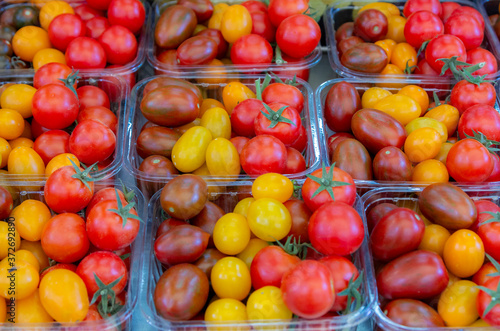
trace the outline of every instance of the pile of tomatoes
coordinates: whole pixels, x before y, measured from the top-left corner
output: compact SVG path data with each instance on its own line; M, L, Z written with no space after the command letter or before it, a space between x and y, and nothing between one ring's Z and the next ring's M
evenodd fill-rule
M365 73L379 73L383 75L402 75L411 73L429 76L440 76L444 63L438 59L454 56L459 57L459 61L475 64L485 62L484 66L474 74L481 75L495 74L497 70L497 60L491 52L480 47L483 43L485 24L483 17L475 8L458 4L454 2L441 2L437 0L408 0L405 4L402 17L399 8L392 3L376 2L365 5L357 13L353 22L347 22L340 26L335 33L336 47L342 65L352 70Z
M497 304L500 288L500 253L500 225L499 221L500 207L489 200L473 200L461 189L448 183L437 183L426 187L419 195L418 199L402 199L402 204L382 203L372 206L367 215L368 225L371 232L370 245L374 259L378 264L377 271L377 284L383 312L388 318L401 325L412 327L435 327L500 326L500 308Z
M0 292L0 321L14 323L35 323L97 321L117 313L127 304L127 286L129 277L131 245L139 234L140 220L135 209L135 193L108 187L94 191L94 184L86 171L74 165L60 167L48 179L43 192L32 192L20 200L16 194L12 196L9 191L12 187L0 187Z
M323 114L327 127L335 133L328 138L327 145L330 161L360 180L446 182L451 178L459 182L496 182L500 180L500 160L497 147L500 143L500 115L494 107L496 100L495 87L490 83L469 75L466 79L459 81L452 89L449 95L442 95L443 90L438 92L445 101L440 101L436 93L434 102L430 103L428 92L419 86L401 84L402 88L393 88L371 87L365 90L354 82L341 81L333 85L329 90L324 103ZM381 79L379 86L385 85Z
M0 16L0 68L5 69L27 68L32 66L35 70L50 62L59 62L76 69L98 69L108 67L112 68L122 66L131 62L136 58L138 50L137 36L141 31L145 21L146 12L144 6L140 0L90 0L73 8L70 3L60 0L41 1L33 5L22 4L9 6Z
M303 153L308 144L314 144L306 129L306 124L302 124L301 114L307 112L307 101L299 88L293 85L278 81L270 84L271 79L268 75L261 87L261 80L255 81L257 94L246 85L237 81L230 81L222 89L222 102L211 98L203 98L198 86L185 80L166 77L158 77L145 84L139 109L147 120L138 135L135 147L139 156L144 159L138 169L148 175L167 177L180 173L191 173L203 176L225 177L230 176L234 177L243 172L254 176L269 172L288 174L296 174L306 171L307 165Z
M308 11L308 0L274 0L267 6L264 2L251 0L229 6L225 3L212 4L211 0L179 0L177 4L166 8L156 22L154 40L156 47L156 60L160 63L159 67L171 70L178 66L205 65L209 67L221 67L228 64L239 66L258 65L284 64L288 61L299 62L308 57L318 45L321 37L321 29L314 19L304 14ZM276 52L271 44L276 44Z
M96 165L99 170L104 169L113 162L116 148L118 119L114 112L110 110L110 99L105 91L97 86L87 85L77 87L79 77L67 65L59 63L49 63L37 70L33 79L33 86L25 84L3 84L0 99L0 171L4 174L49 176L59 165L71 165L70 159L78 165L83 164L88 166ZM104 88L109 91L122 86L113 86L111 82L105 82Z
M224 193L209 196L207 185L201 177L189 174L176 177L164 186L158 199L163 211L163 221L157 228L154 246L154 256L164 267L154 291L154 303L159 316L171 321L204 320L208 323L227 322L235 323L262 322L269 320L290 320L293 314L305 319L334 316L341 311L346 314L359 308L364 301L360 293L364 274L353 264L353 256L362 244L365 236L364 224L358 212L352 207L356 199L355 185L348 174L333 166L317 171L302 184L301 199L293 198L294 184L281 174L269 173L259 176L251 186L251 195L243 194L232 205ZM224 209L208 199L209 197L229 211L225 213Z

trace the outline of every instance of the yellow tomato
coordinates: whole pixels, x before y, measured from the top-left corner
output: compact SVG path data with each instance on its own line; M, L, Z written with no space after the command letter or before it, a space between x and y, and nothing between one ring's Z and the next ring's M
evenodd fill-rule
M388 31L386 35L386 39L390 39L395 41L397 43L402 43L406 41L404 34L404 29L406 22L406 18L405 18L401 16L396 16L392 15L392 16L388 18Z
M489 327L490 325L488 323L481 319L479 319L473 323L468 326L470 327L474 327L472 328L479 327Z
M0 169L5 167L7 164L8 157L12 149L10 143L6 140L5 139L0 137Z
M53 319L47 312L44 308L41 302L40 297L39 291L37 288L30 296L24 299L15 301L15 323L48 323L53 321Z
M20 137L26 138L32 140L33 140L33 136L31 131L31 127L30 123L26 120L23 122L25 123L24 130Z
M255 201L255 198L251 197L247 198L246 198L238 202L233 211L233 212L244 216L244 217L248 217L247 216L248 209L251 204L251 203Z
M483 243L480 237L473 231L465 229L460 229L453 233L446 242L443 254L443 259L447 268L458 277L465 278L472 276L482 267L485 255Z
M80 166L80 163L76 156L70 153L64 153L58 155L51 159L47 165L45 170L45 174L46 176L50 176L53 172L62 167L72 165L70 161L70 159L78 166Z
M16 84L7 88L2 94L0 100L1 107L5 109L11 109L17 111L24 118L28 118L32 116L32 101L33 97L37 90L37 89L29 85L25 84Z
M21 114L15 110L5 109L0 109L0 138L3 138L7 140L17 139L23 133L24 127L24 120Z
M245 263L250 270L250 268L251 264L256 254L262 249L269 246L269 243L261 239L257 238L251 238L248 244L243 251L238 254L237 255L238 258L245 262Z
M229 5L225 3L218 3L214 5L213 14L222 13L224 13L229 7Z
M427 127L435 129L439 133L442 143L446 142L448 138L448 134L446 126L442 123L434 119L424 117L420 117L413 120L404 127L408 135L412 132L418 129Z
M230 321L231 325L236 324L246 324L248 319L246 310L246 306L241 302L234 299L226 298L216 300L209 304L205 312L204 317L208 327L208 330L228 330L227 327L216 328L217 324ZM237 330L250 329L242 325L241 327L232 326L228 329Z
M429 159L419 163L414 167L412 175L412 181L433 183L440 182L449 182L449 174L445 164L437 160L433 159Z
M394 48L390 60L392 64L394 64L404 71L408 68L413 72L418 61L417 54L415 50L410 44L406 43L398 43Z
M12 40L12 47L15 54L20 57L23 61L32 62L35 54L39 51L43 49L50 48L51 46L48 34L45 30L39 27L33 26L25 26L18 30L14 36Z
M34 254L27 250L24 250L20 249L22 250L18 250L14 253L14 257L16 261L21 260L33 266L39 273L40 269L40 266L38 261ZM8 262L8 256L5 260Z
M219 101L215 99L209 98L204 98L200 108L200 112L199 116L202 117L206 111L212 108L217 108L215 107L221 108L225 110L224 105Z
M6 303L4 298L0 297L0 320L2 324L6 319L6 309L7 311Z
M15 218L16 228L22 238L31 241L35 241L40 240L43 228L52 216L49 208L41 201L28 199L24 201L19 205L13 209L10 216Z
M10 174L39 175L43 175L45 172L45 167L44 163L42 159L32 148L24 147L17 147L11 151L8 161L8 170Z
M222 95L223 97L223 101L225 108L230 115L235 106L239 103L247 99L256 97L255 93L251 91L248 87L243 84L239 82L229 82L223 89Z
M435 159L443 163L444 164L446 164L446 161L449 151L454 144L452 143L446 142L442 144L439 152L438 155L436 155Z
M221 217L215 224L213 232L213 240L216 248L221 252L227 255L235 255L241 253L249 243L250 237L250 229L247 221L245 217L239 214L233 213L228 213Z
M375 45L377 45L382 48L385 52L389 61L391 58L392 52L397 43L393 40L389 39L383 39L385 40L380 40L375 42Z
M428 108L429 104L429 98L427 93L424 89L419 86L415 85L408 85L404 87L396 94L406 95L410 97L415 100L419 104L421 108L421 112L420 116L421 116L425 113Z
M252 195L255 199L266 198L271 198L279 201L283 203L289 199L293 195L294 191L293 183L286 177L280 174L274 173L268 173L258 176L252 185Z
M247 218L251 231L259 238L266 241L273 241L280 240L288 234L291 228L291 217L287 208L280 202L274 199L268 198L262 198L254 201L248 209L248 213Z
M215 107L216 108L211 108L206 111L201 118L201 126L207 128L211 133L213 139L220 137L227 139L231 139L231 124L229 116L227 112L223 108Z
M65 55L60 51L56 49L52 48L48 48L40 50L34 55L33 62L33 67L35 71L46 64L51 63L57 63L66 64Z
M34 143L33 140L26 138L25 138L21 136L21 137L9 141L9 144L12 150L18 147L24 147L33 148Z
M390 95L375 104L374 108L382 111L393 117L397 120L404 126L414 119L419 117L421 112L420 105L415 101L411 98L405 95Z
M377 87L371 87L366 91L364 92L361 100L362 104L362 108L372 108L381 100L388 96L392 95L393 94L389 91L385 89Z
M187 130L179 139L175 144L172 150L171 158L174 165L180 172L191 172L201 167L205 162L207 149L212 139L210 131L202 126L196 126Z
M56 1L50 1L43 5L40 11L39 16L40 25L41 25L43 29L47 30L50 24L54 18L62 14L74 14L74 10L67 2L63 1L59 1L55 0Z
M475 321L479 316L476 306L477 297L479 290L474 282L467 280L460 280L447 288L443 291L439 299L438 306L438 313L443 319L447 326L456 327L464 327L469 325Z
M403 75L404 73L400 68L393 64L387 64L384 68L380 73L380 75ZM405 84L403 83L376 83L375 85L378 87L384 88L395 89L399 89L405 86Z
M20 244L19 249L27 250L31 252L37 259L39 263L40 269L42 270L48 267L49 267L49 260L42 247L40 241L35 241L21 240Z
M37 269L32 265L25 261L14 258L15 262L11 262L10 257L4 262L0 263L0 295L6 299L15 298L17 301L29 297L37 289L39 281L39 274Z
M443 255L444 246L447 240L451 236L448 230L442 226L437 224L426 225L424 235L418 249L432 251L438 254L442 257Z
M40 282L40 298L43 306L52 318L58 322L71 322L82 321L87 314L89 306L89 302L87 290L83 281L77 274L69 270L59 269L46 274Z
M209 143L206 152L206 164L212 176L236 176L240 174L241 170L239 155L234 145L228 139L222 138L216 138Z
M213 59L210 63L208 63L206 68L204 68L204 77L196 78L196 81L201 84L211 84L205 88L209 89L214 89L219 87L218 84L222 84L226 83L227 79L225 77L226 72L224 68L225 64L221 61L217 59Z
M386 16L388 18L390 18L390 16L400 16L400 12L399 8L395 5L391 3L381 2L374 2L365 5L359 10L358 14L365 10L370 9L376 9L383 12ZM388 13L389 15L386 14Z
M7 256L9 252L12 252L12 248L19 249L21 242L20 236L13 223L9 222L0 222L0 260L2 260Z
M220 26L220 30L224 38L227 42L232 44L237 41L240 37L251 34L252 30L252 18L247 8L241 5L232 5L225 10L223 14Z
M208 22L208 28L213 29L220 30L221 28L221 23L223 15L223 12L214 13L216 12L214 12L210 18Z
M432 109L425 114L424 117L432 118L443 123L447 127L448 135L451 136L455 133L456 129L457 129L460 116L459 111L454 107L450 105L443 104Z
M229 298L238 300L242 300L247 297L251 288L250 272L246 264L241 260L235 257L225 257L216 262L211 273L211 283L216 295L220 298Z
M441 138L439 133L435 129L431 128L424 127L416 130L409 134L405 141L404 146L404 152L408 157L411 162L416 163L424 161L430 159L434 158L438 153L440 149L441 144Z
M289 309L284 302L280 288L273 286L266 286L254 291L249 297L247 301L247 309L248 319L251 321L260 321L264 322L267 320L290 320L293 314Z

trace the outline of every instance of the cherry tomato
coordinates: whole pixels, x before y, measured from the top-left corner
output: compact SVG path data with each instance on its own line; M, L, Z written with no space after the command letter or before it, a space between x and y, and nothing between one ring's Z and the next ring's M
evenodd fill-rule
M211 284L217 296L222 299L227 298L239 300L246 298L250 291L251 285L250 273L245 263L241 260L235 257L225 257L218 261L214 266L211 273Z
M235 65L262 64L270 64L273 59L273 50L269 42L261 36L256 34L250 34L238 38L234 43L231 49L231 60Z
M479 142L473 139L464 139L454 144L449 151L446 161L446 166L451 177L460 182L481 182L486 180L490 175L493 170L493 164L490 152Z
M215 225L213 232L213 238L215 246L221 253L229 255L235 255L241 253L249 243L250 237L250 229L247 221L245 217L239 214L229 213L219 219Z
M307 56L312 53L320 41L321 33L319 26L314 19L306 15L299 14L293 16L287 17L279 26L276 33L276 40L278 45L282 51L291 57L296 58L301 58Z
M136 38L130 30L120 25L115 25L106 29L99 37L99 41L106 55L106 61L109 63L119 65L124 65L133 61L136 56L138 47Z
M408 19L405 25L404 30L405 39L409 44L417 49L419 49L424 42L430 40L436 36L443 34L444 30L444 26L439 16L429 11L421 10L413 13Z
M49 84L39 88L33 97L33 116L39 124L49 129L64 129L73 123L76 119L78 115L79 103L77 96L67 87L56 84Z
M130 30L134 34L138 34L143 27L146 15L144 6L141 1L137 0L113 0L109 3L109 7L107 9L107 14L109 21L111 25L121 25L125 27Z
M479 290L476 284L468 280L460 280L444 290L439 299L438 306L438 312L443 319L447 326L454 327L469 325L475 321L479 316L476 307L476 301Z
M484 246L480 237L475 233L469 230L462 229L453 233L446 242L443 253L443 257L448 270L459 277L466 278L475 274L482 266L484 259Z
M76 69L95 69L104 68L106 65L106 55L105 51L99 42L89 37L78 37L70 42L66 50L65 56L67 65Z
M225 40L229 43L234 43L241 37L250 34L252 30L252 20L251 16L249 12L244 6L240 5L232 5L227 8L223 13L220 25L220 29L223 36Z
M256 200L249 206L247 216L248 224L252 232L260 239L268 241L273 241L280 240L288 234L291 228L291 217L287 208L280 201L270 198L261 198Z

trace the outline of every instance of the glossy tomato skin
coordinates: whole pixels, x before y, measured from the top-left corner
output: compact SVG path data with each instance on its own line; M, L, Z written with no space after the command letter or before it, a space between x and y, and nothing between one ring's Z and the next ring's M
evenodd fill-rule
M246 173L250 175L258 175L269 172L283 173L286 167L287 154L286 153L286 147L279 139L269 135L261 135L251 139L243 148L240 156L241 166Z
M192 225L200 227L204 231L210 234L210 237L208 247L214 247L213 236L214 228L217 221L225 214L222 208L217 205L213 202L207 201L203 209L195 216L189 221Z
M206 275L208 279L209 278L210 278L213 267L218 261L227 256L219 251L215 248L207 248L200 258L194 262L194 265L201 269Z
M374 258L383 261L389 261L404 254L417 249L424 235L425 226L424 223L418 214L407 208L396 208L384 216L373 229L370 238L370 244Z
M124 204L128 203L124 195L121 191L116 189L112 187L107 187L102 189L101 189L94 194L86 209L86 214L88 215L93 207L98 203L102 201L117 201L116 195L118 194L120 201Z
M308 2L304 0L289 0L291 1L283 0L274 0L269 5L267 11L271 20L273 25L277 27L288 17L298 14L304 13L308 8Z
M448 34L454 35L461 39L465 46L466 50L470 50L479 47L482 43L484 36L484 24L482 27L480 22L470 15L452 15L446 22L444 28L445 33Z
M369 73L380 73L385 68L389 61L386 53L380 46L369 43L361 43L356 45L355 45L342 54L340 61L344 66L352 70Z
M80 111L88 107L101 106L105 107L110 109L110 101L108 95L101 88L94 86L90 85L86 85L78 88L77 93L80 104Z
M82 162L89 165L105 160L112 155L115 150L116 144L116 137L112 130L103 124L93 120L84 120L77 125L70 136L69 143L70 152L76 156Z
M241 65L256 64L271 64L273 57L273 50L270 44L266 39L259 35L255 34L250 34L241 37L234 43L231 49L231 61L236 65L243 64Z
M494 87L489 83L482 83L478 86L463 80L456 83L451 92L450 104L458 109L461 115L470 107L475 105L480 104L488 105L493 107L495 103L496 97L496 93Z
M33 148L43 160L46 166L53 157L54 157L60 154L70 152L69 147L69 140L70 136L67 132L60 130L51 130L44 133L37 138L34 143Z
M496 73L498 70L498 66L497 61L494 55L489 51L480 47L472 49L467 52L467 63L474 65L482 62L486 62L484 66L478 70L474 72L474 75L488 75Z
M163 210L173 217L182 220L186 220L195 216L201 212L205 206L208 196L208 188L206 182L201 177L187 174L175 178L167 183L162 190L160 200Z
M412 177L412 165L405 153L398 148L393 146L389 146L381 149L375 156L373 160L373 168L374 176L377 180L400 181L410 181Z
M159 237L165 233L173 227L180 225L182 225L189 224L185 221L178 220L174 218L168 218L163 221L157 229L155 239L159 238Z
M155 240L155 244L154 246L156 258L162 263L166 265L174 265L184 263L192 263L202 256L207 247L210 235L198 227L187 224L185 225L179 225L171 228L166 232Z
M188 320L192 318L202 310L208 298L209 292L209 282L207 277L201 269L193 265L185 263L174 266L163 273L156 285L154 293L154 300L155 306L161 316L166 319L171 320Z
M11 194L4 187L0 186L0 219L4 219L8 217L13 208L13 200Z
M282 103L272 103L267 106L273 111L278 112L280 108L286 107L282 113L282 116L292 122L292 124L280 121L277 125L273 126L271 121L265 115L269 115L269 111L265 108L261 109L254 122L254 129L257 136L262 135L271 135L280 140L287 147L292 145L296 141L300 134L301 120L299 112L295 109Z
M289 200L284 203L285 207L289 210L292 220L292 226L289 233L286 238L291 236L302 243L309 242L308 229L308 223L312 213L306 205L303 200Z
M165 127L159 126L154 126L142 130L137 139L137 143L136 148L138 153L140 157L145 158L149 156L157 155L161 155L166 157L170 157L172 152L172 148L180 137L178 133L171 129Z
M57 84L49 84L38 89L34 96L32 101L33 107L33 118L44 127L50 129L64 129L73 123L76 119L78 115L79 100L71 90L64 86Z
M354 22L347 22L343 24L336 30L335 35L336 42L338 43L344 39L348 38L354 35Z
M346 139L350 138L355 139L355 137L350 133L343 132L339 132L334 134L327 139L327 141L328 153L330 160L333 155L338 145L341 142Z
M385 38L387 33L388 27L388 21L386 16L381 11L374 9L367 9L358 14L354 22L354 34L360 37L367 42L375 42Z
M500 223L496 222L484 224L479 224L479 229L478 227L477 233L481 239L484 245L484 249L487 254L491 255L494 259L498 261L500 257L500 227ZM490 215L486 214L487 217L484 218L483 221L487 221L489 219L494 218Z
M361 218L355 209L345 203L336 201L324 204L314 212L309 221L308 228L309 238L313 247L321 253L327 255L333 254L343 256L354 253L362 244L364 237L364 226Z
M111 25L123 25L128 29L134 34L138 34L141 30L144 24L146 14L144 6L141 1L137 0L112 0L108 8L107 15Z
M290 270L301 261L298 257L287 254L281 247L275 246L269 246L260 250L255 256L250 267L250 271L253 289L258 289L265 286L272 286L281 287L283 275Z
M350 174L353 179L362 180L373 180L372 161L371 157L365 147L358 141L354 139L347 138L339 143L333 154L331 161L339 168Z
M449 17L451 17L451 16L455 10L461 7L461 5L457 3L453 2L443 2L442 4L441 2L442 10L442 14L441 19L442 17L443 22L446 22Z
M94 39L98 39L102 34L104 31L110 27L109 21L104 17L96 17L86 22L85 27L86 25L86 36Z
M231 127L234 132L239 135L247 137L251 137L255 136L254 122L256 117L260 114L260 111L263 107L263 102L260 100L252 98L243 101L237 104L234 108L230 118L231 120Z
M179 0L177 4L193 9L196 15L197 19L198 22L202 22L208 20L212 15L214 8L213 3L209 0Z
M67 65L76 69L100 69L106 67L106 54L102 46L94 39L87 37L79 37L72 40L68 45L65 55Z
M97 121L103 124L113 131L116 136L116 133L118 124L118 120L115 114L109 109L105 107L101 106L96 106L94 107L88 107L79 112L77 119L78 124L79 123L85 120L90 119Z
M488 179L492 172L494 167L493 161L490 153L486 147L476 140L467 138L469 139L460 140L451 147L446 160L446 166L451 177L452 177L458 182L482 182Z
M437 60L443 58L449 58L453 56L458 56L458 61L465 61L467 58L466 53L466 49L463 43L459 38L452 35L440 35L435 37L431 40L427 46L425 53L425 58L427 62L434 71L441 73L444 62ZM445 74L449 74L452 72L448 69Z
M445 323L437 312L431 307L421 301L410 299L398 299L390 302L384 307L387 317L397 324L412 327L444 327Z
M478 104L468 108L461 116L458 125L458 132L460 139L466 138L466 135L470 136L474 135L473 130L477 133L482 132L488 140L500 141L500 115L496 110L496 109L488 105Z
M339 53L339 57L340 57L351 48L358 44L364 43L363 39L360 38L356 36L352 36L343 40L339 43L338 42L337 48Z
M422 10L413 13L408 19L405 25L404 30L405 39L409 44L417 49L419 49L424 42L444 33L444 27L442 22L438 15L431 13L431 12Z
M155 28L155 41L158 46L164 49L176 49L180 44L191 36L197 24L196 13L190 8L179 5L173 5L175 6L170 6L163 12L158 21Z
M380 295L385 298L390 300L403 298L416 299L427 299L439 294L446 288L449 278L446 268L443 261L439 255L430 251L417 250L401 256L387 264L381 269L377 276L377 285Z
M297 87L290 85L282 83L272 83L265 88L262 92L262 101L268 104L275 103L282 103L288 105L293 108L299 113L303 112L304 104L304 97L301 91Z
M347 258L335 255L331 255L318 260L329 268L333 278L334 282L335 297L335 301L330 311L340 311L345 309L347 305L347 299L348 299L346 295L338 296L339 293L347 288L350 281L354 281L359 277L359 272L355 265L350 261Z
M353 115L351 122L352 131L354 135L371 153L375 154L384 147L393 146L400 148L403 146L406 139L406 131L399 121L398 121L391 116L381 111L373 109L362 109Z
M487 178L486 182L500 181L500 156L496 153L491 153L490 156L493 162L494 166L493 165L493 170L489 177Z
M314 19L306 15L298 14L287 18L280 24L276 32L276 41L281 50L288 55L295 58L302 58L312 53L320 41L321 35L321 31L319 26Z
M373 229L383 217L384 217L391 211L397 208L398 208L395 204L389 203L382 203L378 205L377 205L370 210L367 214L367 221L369 233L371 233Z
M275 37L276 29L272 23L267 12L263 11L251 11L250 13L252 20L252 33L260 36L267 40L269 43L275 42Z
M495 325L496 326L500 325L500 305L495 305L486 315L484 314L486 309L490 303L492 299L490 295L480 289L477 299L477 309L480 317L486 322L491 325ZM500 282L500 278L496 277L487 281L483 286L493 291L496 291Z
M442 7L440 1L436 0L411 0L406 2L403 11L404 17L409 17L415 12L423 10L428 11L440 17L442 16Z
M33 80L33 86L38 89L45 85L50 84L54 84L65 85L60 79L66 79L72 72L71 68L64 64L53 62L45 65L39 68L35 73ZM76 88L76 84L74 87Z
M106 29L99 37L99 41L106 55L107 62L113 64L120 65L124 65L133 61L136 56L138 47L136 37L125 27L119 25L115 25Z
M54 47L63 52L66 51L67 47L72 40L76 38L85 36L86 32L86 28L83 21L76 15L72 14L62 14L55 17L49 26L49 30L48 30L50 42Z
M218 50L218 46L216 42L210 37L201 35L197 35L186 40L177 48L177 57L179 65L196 65L207 64L216 58Z
M247 0L240 4L243 6L251 13L255 12L259 12L259 11L267 13L268 11L268 9L265 3L255 0Z
M324 114L327 125L332 131L339 132L351 132L351 120L355 112L361 109L361 100L359 94L354 86L348 82L339 82L331 87L326 97L324 108Z
M294 148L290 147L286 147L287 153L287 160L286 164L285 173L290 174L296 174L304 171L307 169L307 165L304 157L299 151Z
M217 44L217 54L216 58L221 59L225 57L227 52L228 46L228 44L224 39L220 30L208 28L196 34L196 36L206 36L212 38Z
M80 17L83 21L87 21L90 20L95 17L100 17L104 16L104 12L100 10L94 8L87 4L83 4L74 8L75 14Z

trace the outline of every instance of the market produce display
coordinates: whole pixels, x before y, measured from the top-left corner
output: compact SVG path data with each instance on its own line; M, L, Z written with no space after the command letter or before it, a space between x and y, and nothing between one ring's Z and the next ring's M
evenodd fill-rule
M500 325L499 306L495 304L498 297L500 273L498 238L500 209L495 190L478 191L470 189L463 190L449 183L436 183L418 191L409 189L403 192L391 189L375 191L364 196L370 237L370 245L377 271L377 284L381 310L377 314L381 328L391 330L396 325L415 327L458 327ZM418 193L418 198L412 197L412 193Z
M123 116L119 114L122 110L121 101L125 91L125 83L114 77L86 76L82 79L65 64L57 63L49 63L38 69L32 79L26 77L30 84L20 83L9 83L2 85L0 99L0 172L18 180L41 179L49 175L60 165L71 165L70 159L78 165L97 166L93 171L99 171L99 175L108 177L118 170L121 160L121 144L122 126L119 122Z
M146 10L141 0L129 0L70 2L59 0L37 2L33 4L12 4L4 7L0 15L0 69L22 69L32 67L36 70L46 64L52 62L64 63L75 69L96 69L121 67L130 64L137 58L138 48L138 38L145 22Z
M328 317L342 315L353 317L366 303L366 266L362 256L366 253L365 225L355 206L356 199L355 186L348 174L337 168L332 167L320 170L305 181L300 190L301 199L294 198L294 184L281 174L269 173L259 176L251 187L243 186L235 189L238 194L222 193L209 193L207 185L200 176L182 175L173 179L151 200L154 207L152 218L154 226L152 249L154 274L159 273L150 289L153 296L153 311L164 324L191 320L189 326L196 328L203 319L209 327L216 322L226 326L238 327L238 323L267 322L270 327L291 321L293 313L301 319L320 319L328 325ZM344 229L341 233L335 229Z
M331 11L334 16L327 19L327 26L332 33L330 43L332 47L332 66L340 73L353 76L397 75L401 77L416 75L420 78L440 76L443 64L439 59L457 56L460 61L472 64L485 63L474 75L495 75L498 71L497 59L490 43L485 43L486 38L484 18L471 2L441 2L437 0L410 0L402 3L386 2L369 2L359 7L340 7ZM444 74L448 76L452 74L448 69ZM352 20L348 19L352 12Z

